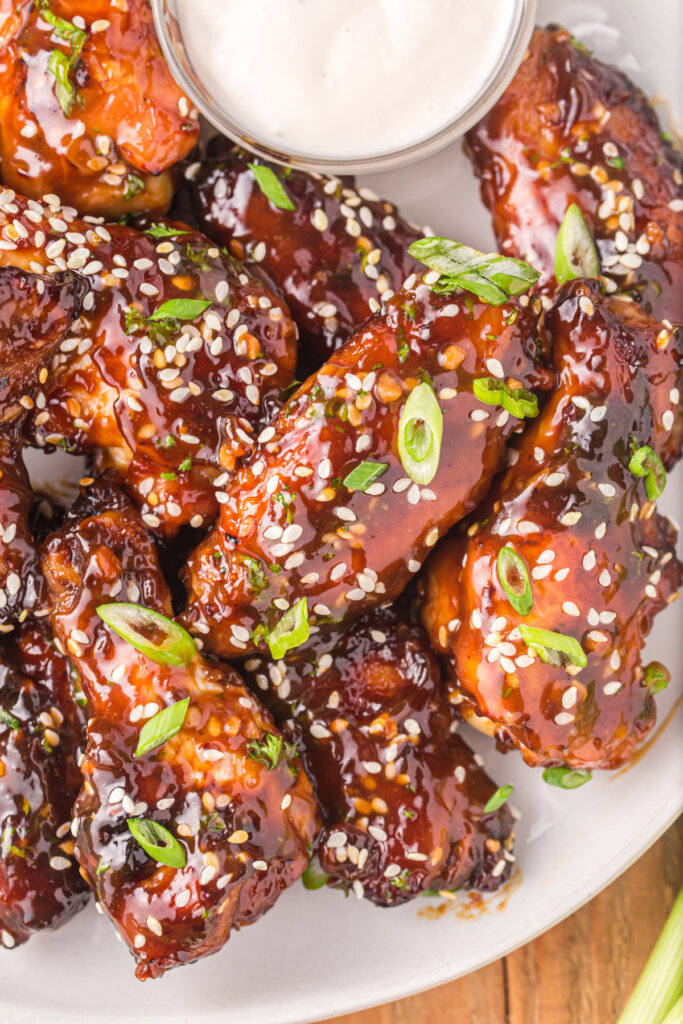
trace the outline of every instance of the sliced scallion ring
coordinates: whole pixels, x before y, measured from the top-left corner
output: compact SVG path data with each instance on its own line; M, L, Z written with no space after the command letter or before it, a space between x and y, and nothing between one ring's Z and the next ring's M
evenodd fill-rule
M432 387L427 383L421 383L413 389L401 411L398 427L398 449L403 467L410 479L421 485L427 485L432 481L438 469L443 431L443 415Z
M545 769L543 773L543 779L547 784L555 786L559 788L568 789L578 788L591 780L592 774L588 769L581 769L571 768L564 766L553 766Z
M642 446L634 452L629 462L629 470L635 476L645 478L645 487L647 496L650 501L656 500L663 492L666 485L667 475L662 461L650 446Z
M359 490L365 492L369 486L380 478L388 468L388 464L369 461L365 461L353 469L343 480L343 485L349 489L354 490Z
M527 566L522 557L516 553L511 546L507 545L500 549L497 559L497 574L502 587L515 611L522 616L528 615L533 605L533 596Z
M189 633L177 623L165 616L144 606L125 602L100 605L97 609L98 615L109 627L143 655L160 664L187 665L195 657L197 650L195 642Z
M600 270L599 257L592 236L581 211L576 204L571 204L567 210L557 236L555 252L555 275L558 285L579 277L589 278L598 277Z
M164 865L175 868L183 868L186 863L186 855L184 849L171 833L165 827L151 819L133 818L128 820L128 826L129 830L139 844L151 858Z
M497 789L495 793L489 798L484 808L484 813L488 814L496 811L502 807L513 793L515 787L511 784L507 784Z
M503 381L492 377L478 378L473 381L473 394L481 401L487 404L501 406L511 415L521 419L527 417L532 418L538 416L538 400L534 394L523 388L512 388Z
M301 877L302 882L305 888L309 890L316 890L323 887L331 876L323 870L320 864L319 858L315 855L311 860Z
M275 660L279 660L290 650L299 646L308 640L310 633L306 598L302 598L289 609L285 613L275 627L271 630L266 639L272 656Z
M671 677L670 673L664 665L653 660L645 669L644 678L644 683L651 695L655 695L668 687Z
M140 732L138 742L134 756L137 758L162 746L170 739L178 733L183 726L189 705L189 697L179 701L157 713L145 723Z
M581 646L577 640L564 634L521 624L519 628L523 640L536 651L543 662L559 667L568 662L583 669L587 664L587 657Z

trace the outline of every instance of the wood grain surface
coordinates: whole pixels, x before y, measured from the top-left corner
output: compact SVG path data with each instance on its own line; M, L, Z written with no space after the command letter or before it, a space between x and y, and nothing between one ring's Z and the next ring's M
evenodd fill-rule
M640 974L683 881L683 817L638 862L587 905L547 933L498 962L457 981L422 994L372 1010L336 1018L337 1024L614 1024Z

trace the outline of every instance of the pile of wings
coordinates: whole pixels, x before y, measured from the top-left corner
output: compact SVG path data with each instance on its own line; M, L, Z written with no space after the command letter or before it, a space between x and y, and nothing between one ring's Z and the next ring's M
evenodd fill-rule
M668 682L665 667L640 660L655 615L676 598L681 576L673 525L655 505L682 447L683 165L643 94L619 72L598 62L562 28L538 29L507 93L465 141L503 256L481 254L404 222L393 205L353 182L272 167L217 140L199 157L197 116L163 64L147 2L3 1L0 18L0 939L9 950L40 929L59 927L93 896L134 956L138 978L154 977L219 950L233 929L255 921L299 877L392 907L427 892L498 888L512 870L515 814L509 787L493 782L457 730L463 719L539 768L548 783L570 789L627 762L655 724L655 693ZM32 490L21 456L26 446L86 457L80 496L68 511Z

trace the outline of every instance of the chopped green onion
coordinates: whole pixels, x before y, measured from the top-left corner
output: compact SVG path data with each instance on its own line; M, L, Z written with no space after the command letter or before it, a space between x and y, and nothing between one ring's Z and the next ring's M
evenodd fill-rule
M55 95L60 107L66 116L70 118L73 102L77 95L76 90L69 78L72 65L71 60L62 50L55 50L51 53L48 63L48 71L55 77Z
M662 1020L661 1024L683 1024L683 994L671 1008L664 1019Z
M495 254L486 254L444 237L433 237L418 240L409 247L410 254L429 268L440 273L441 277L433 289L442 293L460 289L467 290L491 305L502 305L512 296L526 291L540 278L540 273L521 260Z
M438 470L443 432L443 415L432 387L425 382L416 386L410 394L401 411L398 427L398 449L403 467L410 478L418 484L425 485L431 482Z
M379 479L388 468L388 464L378 463L370 461L365 461L353 469L343 480L343 485L349 489L354 490L359 490L365 492L370 485Z
M210 307L211 302L207 300L191 299L172 299L163 303L148 319L155 321L171 319L172 320L191 321L197 318Z
M629 470L634 476L645 477L645 487L648 500L655 501L664 491L667 479L666 471L660 458L650 446L642 446L634 452L629 462Z
M302 882L305 888L309 890L317 890L324 886L331 876L322 869L319 859L316 854L311 860L301 877Z
M132 835L149 856L158 862L169 867L180 868L184 867L186 863L186 855L184 849L171 833L163 826L151 819L133 818L128 820L128 828Z
M649 690L651 695L655 695L668 687L671 677L667 668L657 661L653 661L645 668L644 679L644 684Z
M478 378L473 381L473 392L476 398L487 404L501 406L510 414L521 419L527 417L533 418L538 415L538 401L534 394L523 388L512 388L503 381L492 377Z
M528 615L533 605L533 597L527 567L523 558L515 552L509 544L499 550L497 561L497 571L499 580L512 606L517 613L523 616Z
M145 181L139 175L129 172L125 179L125 190L123 196L124 200L129 200L144 190L145 186Z
M264 165L250 163L248 165L254 176L257 184L261 191L275 207L281 210L295 211L296 207L282 184L272 169Z
M87 34L84 30L79 28L73 23L54 14L50 9L48 0L39 0L38 7L40 11L40 17L52 26L57 37L70 43L73 53L75 57L79 56L87 39Z
M181 626L165 616L144 606L130 603L121 602L101 605L96 609L101 619L122 638L141 653L159 664L186 665L195 657L197 650L195 642L191 635Z
M162 746L180 731L185 720L190 701L189 697L165 708L148 720L141 729L137 746L134 756L139 757Z
M683 955L683 890L681 890L637 984L616 1024L664 1024L665 1019L668 1024L670 1012L678 1006L683 996L683 973L681 966ZM681 1017L672 1019L678 1024Z
M183 235L190 234L190 231L177 229L160 223L154 223L143 233L150 237L155 238L170 238Z
M555 251L555 275L558 285L578 277L592 278L599 275L600 265L597 251L592 236L581 211L576 204L571 204L568 208L558 233Z
M298 748L296 743L286 742L281 734L275 734L267 732L263 740L252 740L248 745L248 757L253 760L265 766L268 771L274 770L284 761L288 762L295 759L298 755Z
M20 727L20 722L13 716L2 708L0 708L0 725L4 725L8 726L13 730L18 730Z
M553 766L545 769L542 777L545 782L556 787L566 789L572 789L580 787L591 780L592 776L591 771L584 769L574 769L564 766Z
M489 798L484 808L484 813L488 814L496 811L502 807L513 793L515 787L511 784L507 784L497 789L495 793Z
M279 660L290 650L299 646L308 640L310 633L306 598L300 598L282 617L275 627L271 630L266 639L272 656L275 660Z
M582 668L587 665L587 657L581 646L576 639L563 634L520 624L519 629L523 640L536 651L543 662L558 667L568 662Z

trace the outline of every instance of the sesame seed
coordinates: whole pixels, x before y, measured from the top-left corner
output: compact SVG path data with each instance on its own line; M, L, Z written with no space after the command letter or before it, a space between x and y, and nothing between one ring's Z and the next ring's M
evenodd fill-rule
M561 726L563 725L567 725L574 721L574 716L568 712L564 711L557 714L554 719L555 723Z
M155 918L151 916L148 916L146 921L148 929L158 936L162 936L162 927L159 921Z
M249 837L246 831L240 829L235 831L229 836L227 842L237 844L242 844L246 842Z
M49 863L51 868L56 871L60 871L69 870L72 866L71 861L64 857L59 856L55 856L50 859Z
M603 686L603 693L606 695L614 695L619 692L622 688L622 684L618 681L610 681Z
M571 686L566 690L565 690L562 696L562 706L566 709L570 709L577 703L578 691L576 686Z

